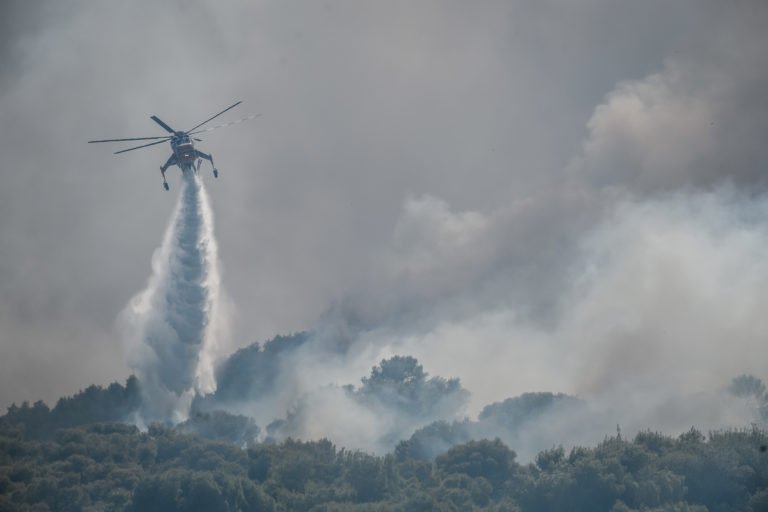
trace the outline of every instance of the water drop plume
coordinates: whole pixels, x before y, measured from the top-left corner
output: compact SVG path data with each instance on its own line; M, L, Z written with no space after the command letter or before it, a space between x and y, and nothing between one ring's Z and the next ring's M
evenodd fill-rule
M126 348L129 365L138 375L142 387L143 405L139 422L146 423L153 421L178 422L187 418L190 402L196 394L204 395L215 391L214 365L226 335L226 309L221 288L217 246L214 235L212 210L201 179L191 168L183 172L180 195L161 244L152 257L152 274L145 289L132 299L120 318L126 335Z

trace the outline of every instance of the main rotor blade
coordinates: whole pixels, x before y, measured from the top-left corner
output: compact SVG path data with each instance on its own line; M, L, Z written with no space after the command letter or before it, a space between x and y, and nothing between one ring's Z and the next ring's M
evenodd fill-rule
M194 130L219 116L224 113L228 111L243 102L239 101L234 104L215 115L192 128L186 131L185 133L189 134Z
M153 115L152 117L151 115L151 119L157 123L167 131L172 134L175 134L175 130L174 130L169 126L157 117L157 116Z
M128 138L115 139L95 140L91 140L87 143L100 143L105 142L126 141L145 140L164 139L168 140L172 137L169 136L159 136L155 137L150 137Z
M114 154L118 154L146 147L151 146L162 143L167 141L167 139L165 140L161 140L154 142L134 147L119 151L115 152L114 153Z
M233 121L211 127L193 132L189 133L189 135L211 131L216 129L225 127L240 123L244 121L252 119L260 116L263 114L253 114L249 116Z

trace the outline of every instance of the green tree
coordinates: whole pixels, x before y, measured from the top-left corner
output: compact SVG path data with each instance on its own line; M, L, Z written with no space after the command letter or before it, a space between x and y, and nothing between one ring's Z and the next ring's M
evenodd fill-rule
M436 466L443 474L462 473L472 477L482 477L489 482L493 489L495 495L499 495L505 483L514 476L519 467L515 461L516 454L497 438L493 441L486 440L472 441L462 445L455 446L436 458Z

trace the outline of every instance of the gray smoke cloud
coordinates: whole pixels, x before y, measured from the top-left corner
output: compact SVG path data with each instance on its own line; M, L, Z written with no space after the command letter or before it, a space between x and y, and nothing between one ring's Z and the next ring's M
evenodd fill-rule
M429 196L408 201L393 242L395 261L382 264L390 273L407 272L415 290L425 290L418 281L430 274L432 283L441 283L428 298L433 310L405 295L421 308L415 318L385 311L376 322L336 325L334 314L312 337L278 356L269 356L275 375L258 387L221 401L218 406L255 417L262 426L282 417L288 421L273 433L308 439L326 437L342 445L382 453L393 449L397 441L435 420L476 420L486 405L531 391L565 392L584 401L585 407L555 408L515 426L485 422L461 431L456 440L500 436L526 459L555 444L569 446L592 444L615 432L617 423L627 437L647 429L679 434L691 428L712 429L742 427L762 420L756 409L725 391L732 378L744 372L764 377L767 352L763 339L767 325L763 309L768 300L768 271L763 262L768 249L768 199L725 186L709 192L679 192L652 199L614 201L609 214L570 245L572 265L562 270L556 314L545 321L515 307L518 299L494 302L492 292L484 298L473 288L479 279L512 281L518 269L478 276L472 269L487 269L489 260L502 257L462 248L467 243L505 253L492 241L509 230L511 214L484 215L478 212L451 212L446 203ZM414 355L434 376L459 377L472 398L438 415L420 416L419 411L390 409L370 400L361 403L344 386L358 386L373 364L399 354ZM407 226L420 232L407 252L400 241ZM469 301L463 293L483 299Z
M182 421L186 419L191 401L196 394L204 395L215 391L214 367L226 334L227 323L224 297L221 288L217 248L213 230L213 215L201 178L190 168L183 171L180 195L162 242L152 258L152 274L146 288L133 299L121 318L126 334L126 346L129 364L140 379L143 397L142 421Z
M484 405L532 390L567 392L590 403L589 415L553 414L504 439L532 447L597 442L620 423L628 434L647 428L679 433L694 425L705 429L743 426L758 419L753 411L721 390L739 373L765 374L768 352L760 341L766 327L761 307L766 303L764 254L768 251L764 178L768 153L756 135L766 130L766 102L744 100L765 97L767 45L758 22L768 15L765 5L749 1L702 20L711 31L693 35L665 59L660 69L635 80L620 80L587 117L585 140L549 187L494 208L458 208L434 193L406 197L388 238L365 275L328 309L321 321L317 341L302 347L286 369L278 404L299 410L306 419L305 434L353 439L369 449L381 449L370 440L381 436L359 410L339 427L328 421L311 422L308 410L332 419L334 411L357 409L337 387L314 392L319 384L354 383L378 360L397 354L414 355L434 374L460 378L473 397L464 413L475 418ZM374 432L367 440L349 435L349 431ZM366 416L382 417L374 407ZM359 429L349 426L360 417Z

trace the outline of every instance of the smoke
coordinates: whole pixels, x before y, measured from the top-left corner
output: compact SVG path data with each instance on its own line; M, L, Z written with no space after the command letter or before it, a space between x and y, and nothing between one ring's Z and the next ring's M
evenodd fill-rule
M365 277L330 307L317 332L340 335L302 346L280 380L311 374L283 403L302 412L317 401L300 399L310 385L357 382L361 368L396 354L415 356L433 374L459 379L472 394L466 413L475 418L484 405L531 391L565 392L590 404L583 414L553 412L505 438L515 447L591 443L621 427L626 436L646 428L674 434L691 428L712 429L743 426L756 420L755 412L723 390L734 376L744 373L765 376L768 351L764 342L768 296L768 198L765 194L766 147L759 134L766 132L766 55L762 24L768 15L765 3L746 2L713 19L711 27L666 56L658 69L637 79L620 80L587 117L583 143L549 185L525 195L510 194L506 204L475 203L438 193L439 186L405 199L400 215ZM308 413L291 419L305 418L306 432L316 436L334 434L333 426L319 427ZM328 401L322 407L325 416L354 409ZM372 428L357 412L358 421L360 433ZM371 417L384 416L373 407Z
M191 401L197 393L203 395L216 391L214 366L226 335L227 321L223 294L221 289L217 247L213 231L213 215L201 178L190 169L184 169L180 196L160 247L152 257L152 273L146 288L133 299L120 317L126 336L126 347L129 364L139 377L143 396L142 421L182 421L187 417Z
M766 349L764 304L768 303L768 226L768 197L752 196L728 186L708 192L679 192L651 199L625 199L607 207L604 220L580 234L566 256L571 265L557 272L558 306L553 322L543 323L520 313L514 302L503 298L481 310L457 313L445 305L484 297L475 287L456 291L450 302L434 296L436 323L429 329L380 326L362 333L358 338L384 353L412 354L440 375L457 376L472 394L471 415L486 404L530 391L563 391L585 400L591 408L588 414L577 417L572 414L552 415L546 425L533 424L528 432L539 439L534 445L596 442L619 423L628 434L649 428L671 433L685 431L693 425L703 429L745 426L755 419L754 411L721 390L740 372L765 376ZM502 215L488 215L477 231L505 232ZM501 262L491 275L499 279L507 274ZM505 260L515 266L514 253ZM432 229L439 233L443 228L439 222ZM438 264L452 265L449 257ZM541 274L542 282L554 276Z
M460 420L448 426L432 426L419 438L429 456L454 442L479 437L501 437L524 458L532 458L539 450L558 444L569 446L592 444L615 432L617 423L628 437L647 428L672 434L685 432L693 426L704 430L745 426L760 419L755 409L725 390L730 380L742 373L765 376L764 304L768 303L768 223L768 199L725 186L708 192L679 192L653 198L602 197L603 219L590 228L573 231L570 242L561 246L567 263L544 273L551 256L520 267L542 244L519 248L505 237L516 239L520 218L532 215L529 208L517 206L496 212L452 211L447 203L431 197L407 200L379 275L391 277L392 284L385 279L341 308L332 309L316 332L281 338L237 352L216 374L222 391L199 403L203 411L223 408L253 417L260 426L279 419L266 432L273 437L329 438L340 445L383 453L435 420ZM531 281L525 270L538 272L542 286L554 291L552 314L547 321L525 312L524 299L515 288ZM396 355L413 355L433 374L450 378L460 392L428 383L419 372L401 372L384 386L371 386L385 370L400 360ZM534 391L565 392L571 397L554 406L531 408L505 399ZM512 421L488 412L497 409L525 419ZM554 233L558 224L557 217L537 224ZM450 404L439 411L422 404ZM378 361L369 378L362 378Z
M411 435L415 430L436 420L461 418L464 405L469 396L468 390L463 389L457 379L444 379L438 376L430 378L416 359L411 357L396 356L384 360L372 368L369 377L362 377L360 386L318 385L321 381L300 396L285 418L272 425L270 435L274 438L283 438L289 437L307 439L327 438L340 445L382 454L392 450L398 441ZM299 353L309 347L301 347Z
M556 168L541 174L539 187L503 192L526 183L539 167L511 156L499 167L514 178L489 180L487 157L459 160L467 196L443 185L452 176L438 164L449 159L451 144L440 144L440 156L429 160L429 173L440 171L440 181L416 181L411 189L380 197L388 205L405 197L400 214L360 225L377 227L337 239L311 222L268 222L279 240L289 231L294 239L322 238L328 246L271 246L278 258L301 257L301 264L285 265L293 273L302 268L302 288L295 286L296 276L282 275L279 286L259 286L269 302L294 293L289 311L300 311L313 293L333 302L317 322L298 313L292 328L315 327L313 333L244 349L217 370L218 392L203 399L198 396L213 391L213 347L177 340L178 318L186 318L179 332L209 330L200 268L196 285L185 287L173 279L174 255L186 253L178 237L187 231L181 205L157 258L154 278L136 303L139 333L131 354L154 401L164 393L171 398L155 417L169 417L168 410L184 415L190 401L206 413L221 407L253 418L270 433L312 438L327 437L347 447L379 451L391 449L394 439L433 420L436 416L391 407L382 399L361 400L360 379L375 365L395 355L415 356L432 375L459 379L472 398L441 413L442 419L478 418L481 435L500 435L517 449L596 442L620 424L626 436L644 428L679 433L694 425L701 429L741 426L755 419L753 411L722 391L734 376L745 373L765 376L768 352L762 338L768 327L763 307L768 301L768 199L764 196L767 154L761 134L766 132L766 56L763 23L768 13L764 3L746 2L722 15L707 16L702 29L674 46L651 69L631 71L593 94L608 92L600 103L584 110L584 137ZM486 405L528 392L561 392L589 404L587 408L552 408L506 434L478 416ZM319 220L317 198L333 203L333 181L302 204ZM390 179L407 168L394 156L377 175ZM353 202L364 198L347 181L337 189ZM419 155L430 155L429 139L413 137ZM269 209L294 208L294 203L275 199ZM333 293L322 287L324 279L334 283ZM504 131L511 148L520 143Z
M378 283L327 314L318 329L242 349L214 371L223 323L212 219L200 178L186 172L180 198L162 245L153 258L153 275L146 290L135 298L125 315L132 327L131 361L141 379L144 396L143 420L182 421L193 410L211 433L235 425L245 437L314 439L326 437L343 446L385 454L408 436L413 456L432 456L454 442L481 437L502 437L526 460L548 446L591 444L612 433L618 423L627 435L646 429L675 433L694 427L711 429L743 426L756 419L754 409L724 390L731 378L744 372L763 375L765 321L761 306L768 301L768 271L763 260L768 251L768 200L725 186L712 191L686 191L648 198L594 194L602 220L587 228L589 214L567 225L575 228L566 242L559 244L565 264L538 278L553 303L548 320L525 311L525 299L514 288L530 289L531 275L558 260L543 253L537 238L551 238L563 220L529 204L516 204L493 212L453 211L446 202L430 196L407 200L392 235L391 249L382 256ZM532 217L544 231L535 237L523 228ZM395 354L414 355L439 377L430 378L416 359ZM521 248L512 242L522 237L536 242ZM216 410L238 413L240 423ZM568 395L524 394L544 390ZM523 266L538 250L539 260Z

